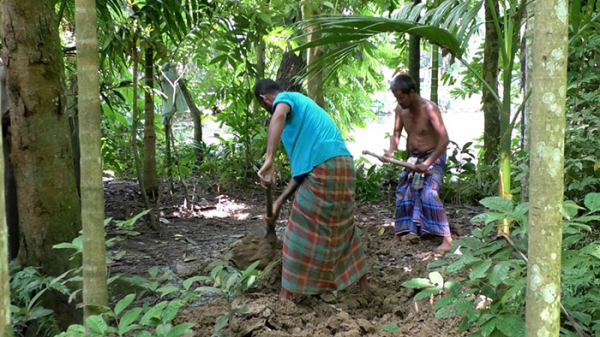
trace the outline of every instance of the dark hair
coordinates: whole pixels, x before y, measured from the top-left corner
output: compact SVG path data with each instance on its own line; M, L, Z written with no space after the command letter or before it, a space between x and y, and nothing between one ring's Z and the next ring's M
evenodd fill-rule
M270 79L264 79L257 82L254 89L254 93L257 98L261 95L270 94L275 94L279 93L283 91L282 87L276 82Z
M391 87L391 91L393 92L397 92L399 91L405 94L409 94L411 90L417 91L415 82L414 81L409 75L402 74L397 76L396 76L392 82Z

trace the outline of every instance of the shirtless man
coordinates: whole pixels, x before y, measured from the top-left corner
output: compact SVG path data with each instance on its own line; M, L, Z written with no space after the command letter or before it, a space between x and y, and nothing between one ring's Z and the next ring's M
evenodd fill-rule
M419 96L416 92L416 87L412 77L405 75L399 75L392 81L391 90L398 102L395 112L395 121L394 130L389 149L384 153L384 157L393 157L393 153L397 150L402 130L405 129L408 135L408 145L410 153L409 163L415 164L415 171L405 169L401 176L396 192L395 234L399 238L404 235L411 241L423 235L443 236L442 244L435 251L444 252L450 250L452 240L448 221L444 207L439 197L438 192L441 186L445 168L446 156L446 148L449 143L449 138L437 105Z

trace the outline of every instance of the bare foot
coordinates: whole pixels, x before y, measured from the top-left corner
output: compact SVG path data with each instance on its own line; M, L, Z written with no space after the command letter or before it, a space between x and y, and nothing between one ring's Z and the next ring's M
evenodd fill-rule
M279 295L279 300L283 302L290 301L292 301L293 294L282 288Z
M359 290L362 291L367 291L369 288L368 280L366 274L360 278L358 282Z
M443 239L442 244L435 249L436 252L442 253L447 252L451 249L452 245L452 240L451 236L444 236Z

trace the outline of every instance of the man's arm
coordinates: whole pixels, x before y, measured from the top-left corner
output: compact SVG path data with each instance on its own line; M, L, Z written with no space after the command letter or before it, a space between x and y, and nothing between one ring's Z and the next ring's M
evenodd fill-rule
M293 177L286 188L279 197L273 204L273 216L266 219L268 225L274 226L279 216L281 208L284 202L291 197L298 188L300 186L296 180Z
M393 156L394 152L397 150L399 143L403 126L402 121L400 117L400 113L401 109L398 105L395 110L395 121L394 125L393 134L390 140L390 146L388 151L387 151L385 155L388 156Z
M291 109L289 105L285 103L279 103L276 107L271 119L268 132L267 151L265 161L262 167L259 171L258 174L264 184L269 184L273 181L269 180L273 176L274 170L273 164L275 153L279 144L287 116Z
M441 156L446 152L447 147L449 143L449 137L442 118L440 111L438 107L433 104L430 108L426 109L428 115L434 130L438 135L439 139L434 151L423 163L424 166L428 168L430 166Z

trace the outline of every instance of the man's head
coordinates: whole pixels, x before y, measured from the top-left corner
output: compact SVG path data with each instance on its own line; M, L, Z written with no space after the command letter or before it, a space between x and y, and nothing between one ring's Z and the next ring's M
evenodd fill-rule
M402 74L395 77L391 85L391 90L396 98L399 105L404 109L408 109L414 102L418 95L416 92L416 85L414 81L411 77L407 75Z
M278 94L283 91L280 85L276 82L270 79L263 79L256 83L254 93L261 106L270 113L273 113L273 104Z

